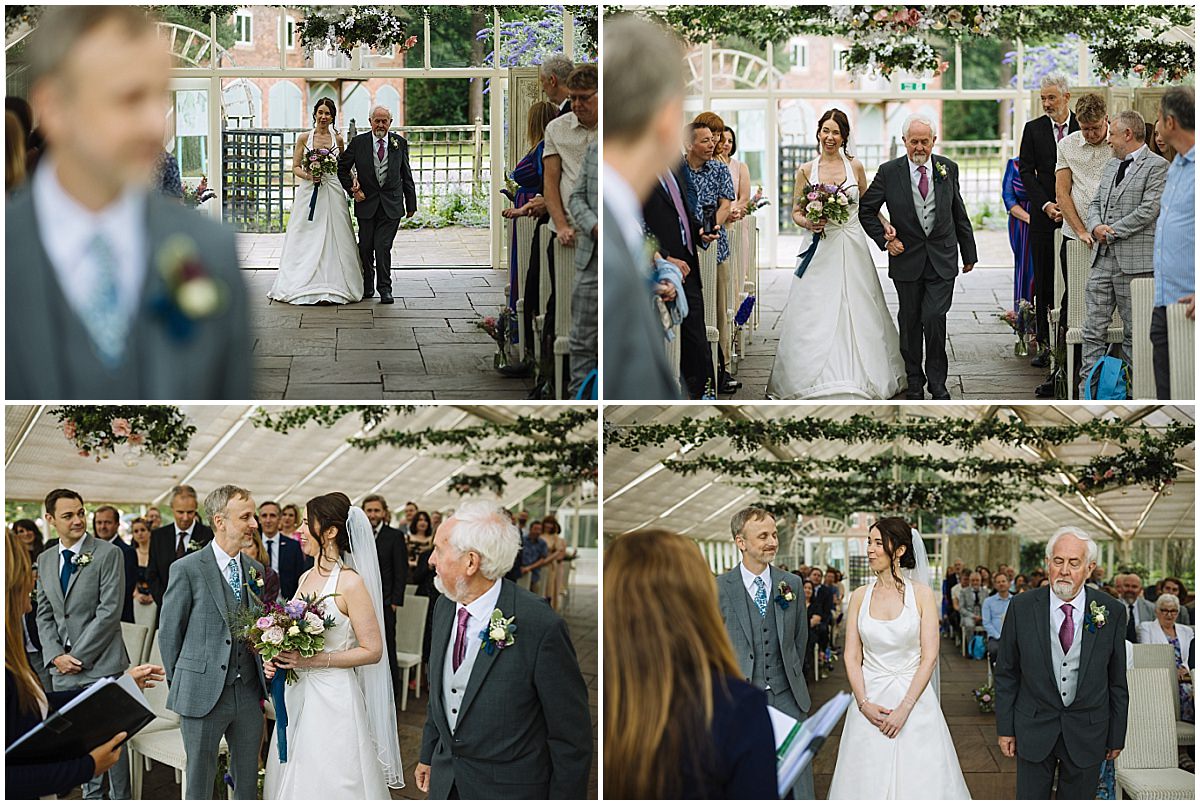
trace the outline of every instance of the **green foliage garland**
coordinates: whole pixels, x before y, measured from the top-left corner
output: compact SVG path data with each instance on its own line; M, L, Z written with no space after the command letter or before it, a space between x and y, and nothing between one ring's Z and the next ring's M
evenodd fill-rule
M162 405L91 406L73 405L51 409L49 413L56 417L67 439L73 443L82 458L94 457L97 462L114 455L118 446L128 446L131 451L131 463L136 463L136 456L143 453L151 455L166 467L186 457L190 441L197 429L176 406Z

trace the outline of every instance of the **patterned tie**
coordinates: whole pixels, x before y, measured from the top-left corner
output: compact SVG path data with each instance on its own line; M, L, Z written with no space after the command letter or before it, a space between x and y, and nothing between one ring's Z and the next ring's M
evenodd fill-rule
M232 589L235 600L240 604L242 600L241 593L241 579L239 565L236 557L230 562L229 569L229 583Z
M927 198L929 189L927 171L927 166L921 165L917 167L920 174L920 178L918 184L918 189L923 200Z
M382 162L384 158L385 152L384 143L382 139L377 139L377 155L378 159Z
M1064 620L1059 630L1059 639L1064 653L1069 652L1073 644L1075 633L1073 619L1073 608L1071 604L1063 604L1060 608L1064 614Z
M466 651L467 625L470 615L469 611L465 607L461 607L458 611L457 618L458 626L453 650L452 663L452 667L455 672L458 670L464 660Z
M186 552L186 533L181 531L177 535L176 559L182 558Z
M767 598L765 584L761 577L756 577L754 582L755 588L754 601L760 613L760 617L765 617L767 604Z
M73 560L74 551L65 548L62 552L63 563L60 573L60 582L62 591L65 596L69 583L70 578L75 568Z
M689 254L695 252L691 234L688 216L678 187L672 174L668 174L662 181L671 198L677 214L684 239Z
M1131 157L1126 159L1122 160L1118 168L1115 181L1115 185L1119 186L1125 177L1127 170L1132 161Z
M110 244L101 233L97 232L87 250L97 271L95 287L89 298L88 306L83 317L84 324L104 362L111 367L116 366L121 360L130 319L121 308L117 274L117 261Z

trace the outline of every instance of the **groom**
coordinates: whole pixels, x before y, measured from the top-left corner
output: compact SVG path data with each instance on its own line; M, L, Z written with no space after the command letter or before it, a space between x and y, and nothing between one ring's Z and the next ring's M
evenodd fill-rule
M256 531L255 506L247 490L227 484L209 494L203 505L212 523L214 538L207 546L174 562L159 618L159 642L169 689L167 707L180 715L180 727L187 758L186 799L212 799L220 741L226 739L235 799L257 799L258 754L264 727L262 704L267 692L260 659L230 633L229 618L240 608L259 604L263 566L240 552L252 542Z
M1102 761L1116 759L1125 744L1128 698L1126 681L1125 608L1115 599L1085 584L1096 565L1097 544L1081 529L1064 526L1050 537L1046 551L1050 584L1013 597L1003 622L998 656L994 670L998 743L1005 757L1017 757L1016 796L1020 799L1049 799L1057 770L1057 799L1094 799Z
M937 137L931 119L912 115L903 124L902 134L907 156L881 164L873 181L860 201L859 220L868 236L889 253L889 274L899 295L898 325L901 350L908 379L907 399L923 399L926 382L933 399L951 399L947 389L946 320L958 271L957 252L962 251L963 273L971 272L978 258L972 229L958 186L958 166L950 160L931 155ZM897 236L888 241L878 214L885 201ZM928 357L922 370L922 342Z
M408 143L404 138L390 132L392 115L385 107L377 106L371 113L371 131L355 136L338 159L338 179L355 201L355 212L359 225L359 248L364 280L364 300L374 297L377 286L381 304L393 304L391 277L391 248L402 217L411 218L415 213L417 204L415 186L410 166ZM357 190L351 175L351 168L357 168Z
M803 582L799 577L771 566L779 545L775 519L768 511L757 508L746 508L736 513L730 522L733 538L742 555L742 563L718 578L719 607L742 673L749 683L768 692L768 704L801 722L807 717L811 704L803 672L804 655L808 642L809 620L803 597ZM794 799L816 799L810 764L797 780L792 790Z

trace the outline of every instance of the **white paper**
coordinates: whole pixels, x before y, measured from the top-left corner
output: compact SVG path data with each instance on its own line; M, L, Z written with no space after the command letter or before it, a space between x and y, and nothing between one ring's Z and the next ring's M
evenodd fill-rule
M797 720L772 707L768 707L775 736L777 755L777 778L780 798L786 798L802 771L810 764L823 743L843 716L853 698L849 693L841 691L797 727Z

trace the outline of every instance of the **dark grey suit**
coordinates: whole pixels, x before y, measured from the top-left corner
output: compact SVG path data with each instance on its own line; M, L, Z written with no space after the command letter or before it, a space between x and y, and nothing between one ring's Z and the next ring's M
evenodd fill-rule
M564 621L541 599L503 579L496 607L518 627L514 644L489 655L481 651L474 662L455 730L451 731L445 712L442 684L446 650L454 624L456 605L445 596L437 598L433 615L428 708L419 761L431 767L429 798L447 799L453 791L461 799L586 799L592 752L592 730L587 691Z
M959 272L958 254L961 250L963 265L978 262L973 232L958 186L958 165L935 154L929 161L936 214L931 231L927 235L918 217L907 155L880 165L873 182L860 200L859 219L866 234L882 249L887 250L884 229L877 215L886 201L892 224L906 250L898 256L889 256L889 274L899 295L898 322L901 352L905 362L910 394L921 390L927 382L931 393L936 397L944 393L948 369L946 350L946 316L951 304L955 278ZM927 358L922 370L922 344Z
M6 397L10 399L169 399L173 400L242 399L250 396L252 340L244 285L240 274L233 230L152 193L146 203L147 266L141 292L140 307L131 324L124 356L120 364L110 370L97 356L82 321L70 308L40 237L31 191L28 185L11 196L6 212L5 265L21 269L6 271ZM169 240L182 235L195 246L198 262L223 291L222 303L212 315L191 319L177 309L159 261Z

